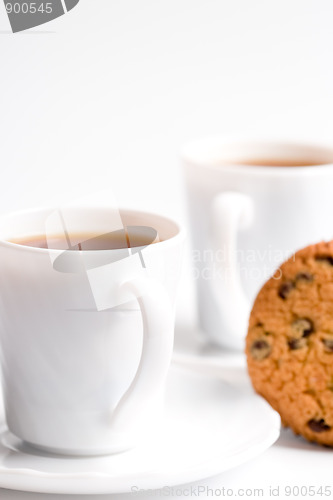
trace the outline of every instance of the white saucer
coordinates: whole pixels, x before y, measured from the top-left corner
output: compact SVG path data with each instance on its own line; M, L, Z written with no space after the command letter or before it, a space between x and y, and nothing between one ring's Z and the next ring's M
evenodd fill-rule
M154 489L192 482L218 474L253 458L271 446L280 434L280 418L261 397L254 395L243 368L231 369L227 382L215 373L207 374L180 367L172 366L168 382L165 420L160 434L141 448L114 456L91 458L76 458L49 455L29 448L9 433L4 424L0 424L0 487L32 492L68 494L100 494L129 492L132 488Z

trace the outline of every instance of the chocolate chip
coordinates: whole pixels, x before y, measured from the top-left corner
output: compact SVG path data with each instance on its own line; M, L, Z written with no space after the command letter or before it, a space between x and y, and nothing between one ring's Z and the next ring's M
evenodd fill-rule
M310 273L306 271L302 271L304 272L300 272L295 276L296 281L306 281L310 282L313 281L313 275Z
M291 281L284 281L286 282L282 283L280 287L279 286L278 294L281 298L285 300L293 289L294 289L295 286L293 282Z
M307 344L307 343L306 339L302 338L300 339L292 338L288 340L288 342L289 348L292 350L297 350L302 348L306 346Z
M260 339L253 342L251 347L250 349L252 357L257 360L262 360L268 357L271 351L271 347L266 340Z
M297 333L298 335L297 339L298 338L303 337L307 337L312 333L314 332L314 327L312 321L308 319L304 318L298 318L291 324L293 332Z
M307 345L307 340L306 338L314 332L314 327L312 321L306 318L298 318L291 324L291 328L292 336L288 340L288 345L291 350L297 350L302 348Z
M325 351L332 353L333 353L333 339L322 339L322 341L325 347Z
M332 256L318 255L320 256L316 256L315 259L317 261L330 266L333 266L333 258Z
M317 420L313 419L311 419L308 423L308 427L314 432L319 433L327 431L331 429L331 427L325 423L324 419Z

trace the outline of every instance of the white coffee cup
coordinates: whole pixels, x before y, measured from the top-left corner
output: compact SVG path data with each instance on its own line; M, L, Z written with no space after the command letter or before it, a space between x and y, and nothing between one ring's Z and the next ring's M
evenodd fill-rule
M300 248L317 241L331 239L333 235L332 215L333 207L333 147L305 143L279 142L263 140L228 140L221 137L213 137L185 145L182 156L186 177L188 201L193 243L194 277L197 283L198 308L201 327L206 333L208 339L214 343L234 349L243 349L249 314L254 299L261 286L273 273L280 263ZM296 163L312 166L271 166L286 161L286 165Z
M138 249L114 250L69 251L31 247L7 241L39 235L45 235L48 227L53 226L59 212L50 209L23 212L2 216L0 220L0 335L2 378L6 419L10 431L25 442L46 451L65 454L86 455L116 453L133 447L157 429L162 408L164 386L172 352L173 340L175 296L181 268L181 257L184 234L175 222L157 215L133 211L119 211L123 226L148 226L156 230L160 241ZM71 231L99 234L110 232L111 210L98 208L75 208L66 213Z

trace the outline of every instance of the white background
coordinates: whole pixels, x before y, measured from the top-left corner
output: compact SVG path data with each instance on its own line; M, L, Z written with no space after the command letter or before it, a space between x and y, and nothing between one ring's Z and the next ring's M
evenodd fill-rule
M166 213L186 223L179 155L180 146L189 139L215 133L260 135L266 133L288 138L303 137L333 142L333 2L326 0L81 0L78 6L64 17L29 32L12 35L4 8L0 7L0 212L39 205L55 204L87 192L108 188L114 190L120 205L154 210ZM330 481L331 452L306 445L299 445L286 433L280 443L262 457L214 481L216 485L255 487L271 484L325 484ZM16 498L14 493L0 491L1 498ZM29 495L23 498L45 498Z
M76 192L78 186L96 190L107 187L114 189L120 204L146 207L183 217L178 154L181 144L188 139L216 133L236 134L243 133L259 134L266 132L287 137L300 136L332 140L333 122L333 32L332 28L333 6L331 0L250 0L81 0L78 6L64 17L31 31L12 35L4 8L0 8L0 112L1 162L0 207L2 211L58 201L62 196Z

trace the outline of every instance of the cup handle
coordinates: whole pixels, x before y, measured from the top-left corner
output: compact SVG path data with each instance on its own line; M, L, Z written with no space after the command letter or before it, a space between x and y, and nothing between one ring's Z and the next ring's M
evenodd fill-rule
M137 299L142 313L143 325L143 347L138 369L133 381L130 386L117 405L112 414L112 424L125 429L141 407L145 406L153 395L157 393L165 381L172 356L174 332L173 309L170 298L162 285L156 281L146 278L137 278L122 284L122 291L132 293Z
M231 335L235 340L235 346L243 339L247 330L247 326L250 310L250 302L243 288L237 261L237 240L238 232L251 226L253 220L254 210L254 205L252 200L249 196L242 193L230 191L217 194L212 203L213 245L214 256L215 277L212 281L213 292L219 306L228 335ZM223 259L217 259L218 251L222 251Z

